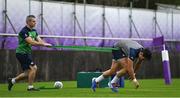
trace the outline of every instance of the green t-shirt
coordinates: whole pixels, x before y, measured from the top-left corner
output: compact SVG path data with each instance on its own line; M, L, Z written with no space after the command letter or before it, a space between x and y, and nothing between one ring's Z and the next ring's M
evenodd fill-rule
M31 54L32 50L32 48L30 47L33 47L24 40L28 37L30 37L34 40L36 40L36 39L38 35L35 29L31 29L26 26L20 31L20 33L18 35L18 41L19 39L18 43L18 47L16 49L16 53L27 54Z

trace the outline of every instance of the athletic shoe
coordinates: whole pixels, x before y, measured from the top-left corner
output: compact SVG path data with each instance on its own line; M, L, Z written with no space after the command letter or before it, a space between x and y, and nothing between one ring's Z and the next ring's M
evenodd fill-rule
M8 78L8 91L12 91L11 90L13 86L12 79L10 78Z
M96 91L97 84L95 80L97 78L92 78L92 86L91 87L94 92Z
M29 89L28 87L27 91L41 91L39 89L35 88L31 88Z
M110 87L113 92L118 92L118 88L115 83L109 83L111 82L108 83L109 89Z

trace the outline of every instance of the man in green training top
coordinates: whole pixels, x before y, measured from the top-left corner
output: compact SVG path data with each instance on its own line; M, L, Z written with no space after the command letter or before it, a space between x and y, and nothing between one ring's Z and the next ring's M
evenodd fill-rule
M13 78L9 78L8 81L8 89L10 92L12 88L15 83L27 77L28 77L28 86L27 91L39 91L39 89L35 88L34 88L33 84L36 74L37 68L36 64L32 61L32 55L31 57L32 48L30 47L35 46L46 46L44 47L52 46L52 45L43 41L38 35L35 29L32 28L34 28L36 24L36 20L34 15L28 15L26 19L26 23L27 25L22 29L18 35L18 37L19 43L17 48L16 49L16 57L18 61L19 61L24 72Z

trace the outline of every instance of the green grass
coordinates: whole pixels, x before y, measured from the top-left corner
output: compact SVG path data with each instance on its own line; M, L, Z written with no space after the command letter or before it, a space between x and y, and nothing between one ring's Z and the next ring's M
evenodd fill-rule
M65 86L61 89L45 89L38 92L30 92L26 91L27 84L23 83L16 83L11 92L7 91L7 84L0 84L0 97L180 97L180 79L173 79L173 83L170 85L165 85L163 79L151 79L149 80L139 80L140 84L141 87L138 89L134 89L132 85L129 81L125 81L125 88L120 88L118 93L114 93L108 88L98 88L96 92L91 92L93 91L89 88L77 88L76 85L76 81L62 81L64 85ZM39 82L34 84L36 85L34 86L39 87L44 86L48 88L48 87L52 87L54 82Z

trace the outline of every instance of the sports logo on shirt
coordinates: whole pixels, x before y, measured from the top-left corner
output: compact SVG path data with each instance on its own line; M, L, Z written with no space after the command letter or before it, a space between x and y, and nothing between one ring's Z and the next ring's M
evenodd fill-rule
M34 65L34 62L31 62L31 65Z
M28 37L28 34L25 34L25 37Z

